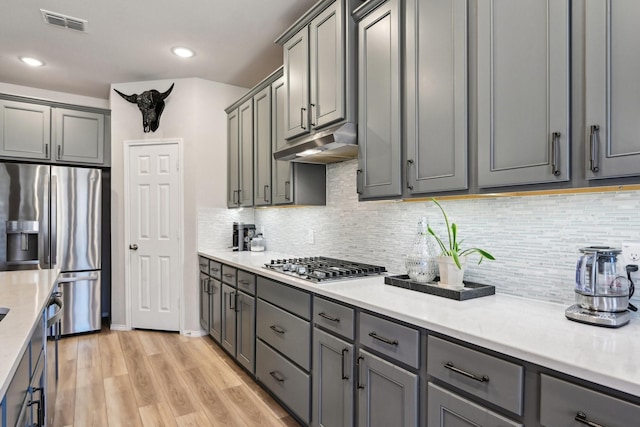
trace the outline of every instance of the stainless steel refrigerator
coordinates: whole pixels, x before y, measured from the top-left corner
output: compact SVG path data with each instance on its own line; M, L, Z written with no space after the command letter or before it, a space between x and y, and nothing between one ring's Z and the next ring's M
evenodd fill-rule
M60 326L62 335L99 330L101 326L101 279L101 173L99 169L11 163L0 163L0 271L10 270L60 268L59 288L64 304L64 312Z

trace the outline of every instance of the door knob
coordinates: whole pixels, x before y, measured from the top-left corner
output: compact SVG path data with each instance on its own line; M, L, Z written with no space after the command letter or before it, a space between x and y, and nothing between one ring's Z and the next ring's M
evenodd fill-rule
M137 250L138 249L138 245L136 244L130 244L129 249L133 250Z

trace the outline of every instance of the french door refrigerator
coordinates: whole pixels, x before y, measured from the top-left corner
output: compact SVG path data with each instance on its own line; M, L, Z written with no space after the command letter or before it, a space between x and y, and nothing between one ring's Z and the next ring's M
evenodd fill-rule
M100 287L101 261L101 173L100 169L12 163L0 163L0 270L43 269L58 267L61 271L58 282L64 307L60 325L62 335L99 330L101 326Z

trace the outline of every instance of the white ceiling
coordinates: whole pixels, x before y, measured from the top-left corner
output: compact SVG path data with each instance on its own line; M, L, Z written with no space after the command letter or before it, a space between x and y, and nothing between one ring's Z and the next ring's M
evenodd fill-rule
M253 86L282 64L282 48L273 41L318 0L22 0L1 0L0 14L3 18L0 27L0 82L108 99L110 83L194 77L245 87ZM57 27L43 22L40 8L89 21L86 33ZM184 45L196 51L196 56L185 60L172 55L170 48L177 45ZM18 60L18 56L32 56L45 61L46 67L29 68Z

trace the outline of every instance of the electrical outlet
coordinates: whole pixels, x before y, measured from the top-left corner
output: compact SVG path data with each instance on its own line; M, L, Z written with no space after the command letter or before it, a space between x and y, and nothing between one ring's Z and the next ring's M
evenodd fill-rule
M307 243L310 244L315 244L315 234L314 230L310 229L309 231L308 229Z
M633 264L640 265L640 241L622 241L622 256L624 264L625 265Z

